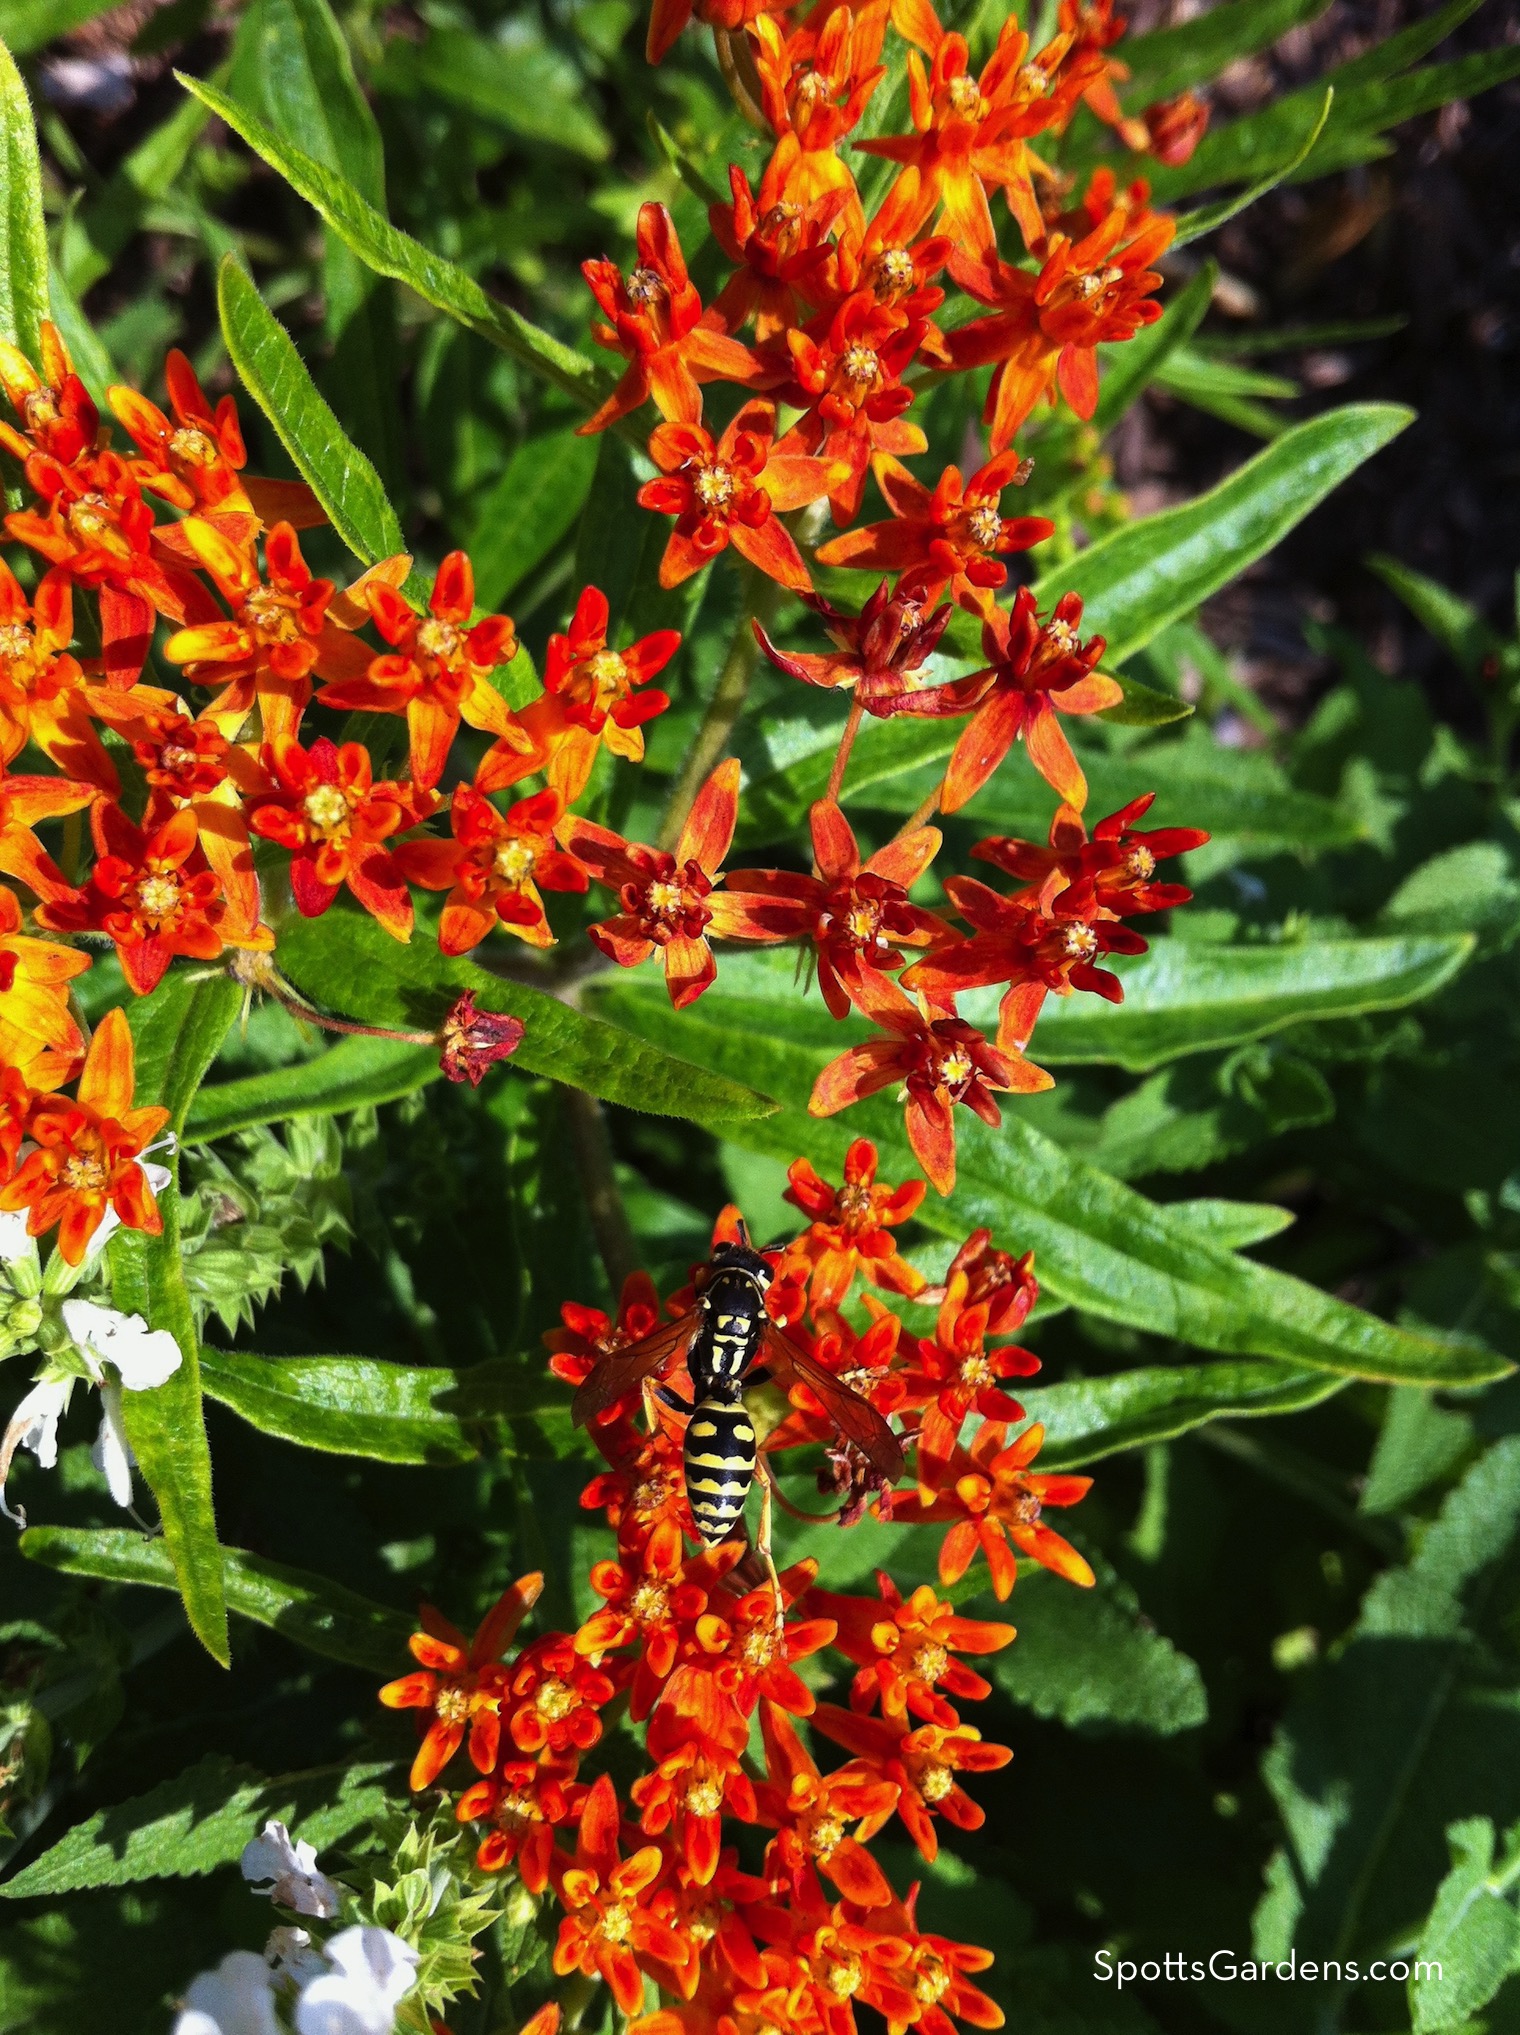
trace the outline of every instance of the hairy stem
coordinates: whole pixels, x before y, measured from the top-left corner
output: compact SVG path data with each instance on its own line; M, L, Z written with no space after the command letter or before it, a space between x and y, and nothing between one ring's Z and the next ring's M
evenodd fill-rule
M768 620L776 599L775 583L747 563L741 569L741 599L739 616L711 699L673 787L656 840L656 846L672 851L704 781L716 764L742 710L759 654L752 623Z
M614 1159L605 1116L600 1100L583 1090L561 1084L560 1091L564 1117L592 1231L615 1300L627 1276L638 1267L638 1251L616 1180Z
M851 752L861 724L864 708L859 696L852 697L847 718L829 777L826 795L829 800L838 802Z
M944 790L944 780L942 779L901 826L893 838L900 839L926 824L937 813Z

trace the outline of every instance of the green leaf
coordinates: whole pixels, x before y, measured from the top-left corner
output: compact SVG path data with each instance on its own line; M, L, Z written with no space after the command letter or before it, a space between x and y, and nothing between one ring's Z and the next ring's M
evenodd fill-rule
M1255 1955L1277 1961L1295 1947L1300 1957L1352 1957L1411 1940L1442 1871L1442 1834L1454 1804L1484 1801L1500 1819L1520 1812L1520 1697L1511 1674L1494 1672L1509 1599L1494 1589L1520 1521L1520 1438L1510 1437L1491 1447L1448 1498L1411 1560L1376 1577L1348 1639L1326 1662L1304 1672L1262 1767L1282 1816L1284 1841L1273 1857L1255 1924Z
M1072 1728L1103 1726L1168 1736L1203 1725L1208 1715L1207 1695L1197 1664L1143 1619L1135 1593L1099 1555L1093 1563L1099 1580L1092 1589L1080 1589L1036 1567L1021 1574L1017 1588L1018 1638L987 1664L991 1679L1017 1704Z
M157 1237L133 1230L119 1230L109 1245L114 1304L173 1334L183 1356L180 1366L160 1387L122 1393L122 1419L133 1451L161 1512L165 1556L172 1564L192 1628L215 1659L229 1666L226 1611L212 1491L211 1459L203 1420L197 1334L181 1255L177 1149L168 1155L171 1183L158 1198L164 1227ZM168 977L153 997L136 1001L129 1014L136 1050L136 1100L169 1108L169 1130L178 1137L194 1094L232 1024L242 1001L238 986L225 975L196 980L187 972Z
M1043 608L1070 589L1084 598L1084 629L1096 629L1108 639L1108 662L1121 663L1173 621L1190 612L1271 549L1342 482L1412 422L1413 412L1390 403L1346 405L1293 427L1212 489L1185 503L1122 527L1037 580L1034 591Z
M1445 587L1384 554L1372 554L1366 561L1371 569L1392 590L1428 632L1443 644L1470 679L1479 676L1486 661L1500 652L1503 642L1471 605Z
M379 90L413 94L420 88L523 139L601 163L611 154L611 137L587 101L586 87L574 65L525 20L513 21L510 40L471 33L463 29L434 27L419 44L392 37L374 82Z
M1440 1886L1416 1948L1416 1973L1409 1985L1415 2035L1437 2035L1437 2031L1457 2029L1483 2008L1520 1964L1520 1914L1506 1890L1515 1883L1520 1855L1520 1830L1510 1832L1507 1860L1495 1866L1495 1827L1487 1817L1473 1817L1451 1824L1446 1833L1453 1866Z
M1155 31L1124 42L1123 58L1133 80L1124 97L1136 105L1173 96L1189 87L1215 78L1228 64L1271 45L1295 27L1313 20L1325 12L1330 0L1229 0L1201 17L1172 28Z
M1403 1510L1426 1489L1449 1476L1473 1446L1473 1422L1469 1415L1437 1405L1431 1392L1410 1386L1390 1390L1379 1435L1357 1508L1366 1517L1386 1516Z
M481 499L468 545L475 575L476 596L481 606L490 610L507 598L572 529L587 497L598 458L598 441L565 429L529 438L514 450L499 478Z
M166 199L184 174L193 148L210 119L206 107L188 98L155 127L119 162L103 185L64 219L59 236L59 266L71 291L80 297L112 267L136 232L141 230L149 207Z
M1124 694L1123 702L1103 712L1102 719L1117 725L1146 728L1169 725L1189 718L1195 711L1194 707L1173 694L1148 686L1127 676L1120 679Z
M1474 950L1471 935L1409 935L1397 938L1308 941L1282 945L1220 946L1165 938L1118 970L1125 987L1124 1002L1114 1005L1095 997L1049 999L1038 1025L1034 1055L1054 1065L1100 1061L1143 1073L1191 1053L1240 1044L1308 1020L1350 1016L1402 1007L1432 994L1451 980ZM991 1016L997 991L963 998L968 1016Z
M187 1115L184 1134L187 1143L202 1143L262 1124L281 1122L293 1117L342 1113L391 1101L411 1093L440 1074L438 1050L385 1039L343 1038L315 1060L200 1088Z
M1295 174L1311 155L1324 133L1333 111L1335 91L1332 85L1326 87L1316 117L1301 141L1287 160L1239 193L1181 215L1177 220L1173 246L1183 246L1213 231L1251 206L1282 182Z
M53 319L67 348L74 367L99 408L106 408L106 388L121 379L104 344L87 318L77 298L55 263L50 263L49 284Z
M412 1619L319 1576L230 1547L223 1549L227 1609L279 1633L316 1654L380 1675L405 1664ZM174 1569L164 1544L123 1529L38 1528L25 1531L16 1543L27 1558L59 1572L170 1590L177 1589Z
M10 51L0 41L0 337L18 346L36 365L40 363L40 323L49 315L48 254L42 202L41 169L31 103Z
M1406 1382L1474 1382L1507 1374L1507 1362L1475 1340L1422 1335L1391 1325L1284 1273L1210 1245L1162 1207L1067 1153L1034 1130L1012 1100L997 1130L959 1111L957 1188L948 1199L928 1196L918 1220L959 1243L971 1229L985 1225L1005 1248L1035 1249L1041 1280L1053 1296L1090 1313L1221 1353L1263 1356L1346 1375ZM653 996L630 985L605 984L596 991L598 1003L653 1040L679 1038L682 1049L714 1070L740 1072L778 1095L801 1097L828 1058L860 1036L857 1027L822 1021L834 1045L812 1048L793 1042L804 1007L796 993L764 999L724 991L724 976L741 972L725 961L718 984L693 1010L669 1015ZM789 1160L804 1154L821 1170L836 1172L853 1137L869 1136L880 1146L884 1178L911 1176L920 1171L905 1139L900 1109L883 1098L874 1098L831 1120L815 1120L795 1104L726 1130L732 1142ZM766 957L774 971L789 958Z
M568 1394L536 1363L502 1359L464 1369L411 1367L355 1356L301 1356L274 1358L207 1350L202 1353L204 1390L260 1430L312 1449L394 1463L439 1464L473 1461L510 1445L511 1421L569 1414Z
M207 82L176 72L181 84L215 112L293 187L372 270L409 286L418 296L562 389L589 410L600 404L611 379L601 368L486 293L465 270L430 251L389 222L345 180L281 138L239 102ZM631 425L627 435L639 436Z
M1215 1420L1286 1414L1315 1405L1343 1389L1347 1381L1325 1372L1276 1361L1240 1361L1176 1366L1139 1366L1102 1377L1069 1380L1050 1387L1022 1387L1018 1395L1030 1419L1044 1423L1047 1435L1039 1458L1041 1466L1063 1470L1083 1466L1120 1452L1172 1439Z
M253 282L234 256L225 257L218 272L218 301L224 339L238 375L270 421L297 468L312 489L341 538L366 566L406 550L400 524L371 461L345 436L336 416L314 385L290 337L265 306Z
M91 1815L0 1887L0 1898L27 1899L162 1879L200 1876L238 1862L247 1844L271 1818L284 1822L298 1839L322 1848L359 1829L386 1808L389 1798L381 1782L392 1766L374 1763L319 1769L269 1779L219 1753L209 1754L191 1767L140 1796Z
M0 0L0 38L15 56L29 55L109 10L110 0Z
M1099 405L1093 421L1100 433L1106 433L1131 406L1177 348L1185 344L1207 313L1218 277L1218 264L1208 261L1168 300L1161 319L1139 331L1131 341L1103 346Z
M392 939L367 914L339 906L319 920L292 920L281 927L279 953L283 969L308 998L363 1022L413 1030L436 1028L462 992L472 990L481 1009L518 1016L527 1028L512 1063L637 1110L683 1117L721 1127L770 1112L774 1104L742 1083L714 1077L551 996L491 974L468 960L442 957L424 930L406 946Z

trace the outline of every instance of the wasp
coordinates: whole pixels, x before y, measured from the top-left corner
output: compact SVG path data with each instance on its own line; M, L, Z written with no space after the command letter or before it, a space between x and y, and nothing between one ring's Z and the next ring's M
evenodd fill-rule
M694 1522L706 1546L719 1546L741 1524L757 1469L762 1479L762 1515L757 1546L774 1588L776 1577L770 1550L771 1475L758 1458L756 1431L743 1397L746 1389L776 1376L781 1383L802 1382L819 1398L838 1430L865 1455L890 1488L904 1471L902 1445L879 1412L799 1347L770 1317L765 1299L774 1273L741 1221L739 1242L720 1242L696 1276L696 1302L691 1312L659 1327L626 1348L608 1353L580 1386L572 1406L575 1423L585 1425L665 1366L684 1357L694 1394L690 1402L661 1383L654 1386L661 1403L687 1418L682 1452L685 1489Z

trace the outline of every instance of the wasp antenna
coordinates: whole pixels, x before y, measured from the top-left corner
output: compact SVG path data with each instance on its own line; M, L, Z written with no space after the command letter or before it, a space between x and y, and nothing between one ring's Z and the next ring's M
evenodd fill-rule
M736 1222L739 1243L746 1249L753 1249L751 1234L746 1220L742 1215L737 1217Z

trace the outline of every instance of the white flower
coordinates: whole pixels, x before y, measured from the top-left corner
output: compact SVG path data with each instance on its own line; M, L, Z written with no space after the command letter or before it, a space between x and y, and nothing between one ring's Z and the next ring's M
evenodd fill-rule
M94 1467L103 1473L110 1493L116 1503L124 1509L130 1509L133 1499L132 1472L136 1462L122 1419L120 1387L105 1381L101 1386L102 1420L91 1454Z
M272 1930L265 1946L264 1957L272 1969L277 1986L284 1986L294 1994L328 1970L322 1950L314 1946L309 1932L301 1927L282 1925Z
M74 1380L64 1378L45 1380L34 1385L17 1407L0 1441L0 1512L23 1528L27 1525L24 1509L10 1507L5 1501L5 1487L12 1461L18 1448L25 1447L35 1453L42 1468L53 1468L57 1462L57 1424L68 1403Z
M337 1888L316 1868L316 1851L305 1841L293 1843L286 1826L276 1819L265 1823L262 1834L249 1841L241 1857L241 1872L257 1891L293 1912L330 1920L340 1912Z
M0 1263L10 1265L26 1259L36 1257L36 1244L27 1232L28 1216L25 1211L0 1211Z
M238 1950L227 1954L215 1970L200 1974L189 1987L171 2035L282 2035L272 1992L273 1974L264 1959L252 1951Z
M371 1925L357 1925L339 1933L325 1948L330 1970L304 1988L295 2008L295 2025L298 2035L393 2035L395 2006L413 1987L419 1954L391 1932Z
M151 1330L140 1315L127 1315L82 1298L64 1300L61 1310L65 1328L87 1359L113 1364L125 1388L131 1390L151 1389L164 1383L182 1364L182 1354L172 1335L166 1330Z

